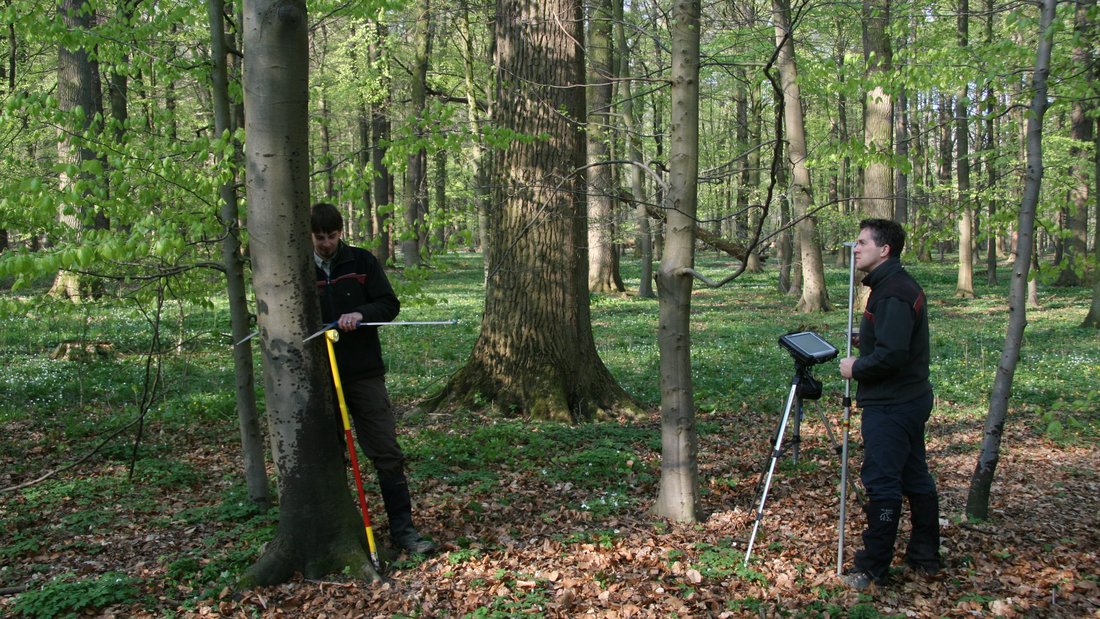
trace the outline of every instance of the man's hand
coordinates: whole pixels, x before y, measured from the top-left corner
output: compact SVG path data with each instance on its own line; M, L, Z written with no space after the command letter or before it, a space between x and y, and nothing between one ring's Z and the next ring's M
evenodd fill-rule
M352 331L358 328L359 323L363 320L362 314L358 312L353 312L341 315L337 322L338 328L343 331Z
M839 365L841 376L846 379L852 379L852 369L857 357L847 357L840 360Z

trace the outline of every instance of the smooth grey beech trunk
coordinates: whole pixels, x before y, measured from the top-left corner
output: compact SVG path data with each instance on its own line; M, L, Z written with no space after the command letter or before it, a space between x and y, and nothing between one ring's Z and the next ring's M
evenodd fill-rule
M798 82L794 43L791 28L789 0L773 0L776 39L779 52L777 63L783 92L784 116L788 145L787 156L791 171L790 198L797 224L802 280L798 311L803 312L822 312L830 309L825 281L823 260L814 217L808 216L813 198L810 172L807 165L807 147L802 104Z
M659 300L658 340L660 361L662 436L661 479L654 512L659 516L682 522L696 522L702 517L698 484L698 444L691 372L690 315L696 217L698 164L700 4L697 0L675 0L671 6L672 58L670 123L669 182L664 204L667 214L664 253L656 275Z
M971 192L971 175L969 137L969 112L970 97L968 90L969 86L965 84L956 100L955 139L957 153L955 158L957 177L959 213L958 225L959 239L959 253L956 290L955 295L962 298L973 298L975 294L973 283L974 249L974 197ZM959 0L959 12L957 18L957 35L959 49L966 55L969 41L969 7L968 0Z
M236 187L237 178L235 174L223 182L219 189L221 203L220 216L226 231L222 244L223 264L225 269L230 315L235 382L235 396L241 437L244 474L250 500L265 505L271 500L264 456L264 439L255 397L253 360L251 341L244 341L250 330L243 261L240 252L239 210ZM224 0L208 0L207 4L211 35L212 81L212 93L216 137L233 131L228 85L228 47L225 40L224 19ZM235 154L240 152L240 144L235 141Z
M372 580L378 578L367 553L365 531L348 492L341 445L328 393L327 358L322 339L303 344L303 339L321 324L309 234L308 81L307 13L304 0L254 0L245 4L244 18L245 68L244 75L248 216L257 316L261 339L269 429L279 485L279 523L275 536L256 563L242 576L239 586L268 585L286 581L296 572L310 579L337 572Z

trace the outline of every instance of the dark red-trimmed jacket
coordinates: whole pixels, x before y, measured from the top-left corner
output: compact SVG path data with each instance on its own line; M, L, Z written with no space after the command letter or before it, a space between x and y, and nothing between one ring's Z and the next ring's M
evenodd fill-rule
M333 258L329 275L316 266L317 285L323 321L327 324L337 320L340 315L354 311L363 314L363 322L390 322L397 316L400 310L400 304L378 260L368 251L341 242ZM352 332L341 332L335 348L338 367L342 381L385 375L385 369L377 327L362 327Z
M929 381L930 349L928 319L925 295L922 289L896 258L890 258L876 268L861 281L872 289L860 325L859 357L853 365L853 376L858 382L857 401L860 406L908 402L931 391L933 387Z

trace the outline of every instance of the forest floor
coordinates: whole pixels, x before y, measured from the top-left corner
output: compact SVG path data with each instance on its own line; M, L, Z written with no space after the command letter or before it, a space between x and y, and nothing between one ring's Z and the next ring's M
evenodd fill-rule
M0 588L89 574L112 574L131 591L112 604L100 600L81 616L124 617L771 617L1100 617L1100 449L1094 444L1059 444L1010 423L993 489L991 520L969 525L962 516L982 428L976 423L940 418L929 426L929 454L942 496L941 532L946 570L933 582L897 571L891 585L859 593L846 590L835 576L839 469L816 409L808 403L799 463L783 458L776 472L750 564L742 567L758 482L779 416L758 412L701 415L699 452L705 521L695 525L671 524L652 517L647 509L657 495L659 422L599 425L594 432L574 433L567 427L504 423L498 433L464 434L453 429L478 425L441 416L412 415L401 432L417 453L418 436L451 437L458 444L478 442L483 450L496 438L516 444L540 433L546 435L533 467L519 455L489 459L460 476L434 473L414 452L411 467L419 527L441 544L441 551L429 557L395 557L381 583L368 584L335 577L325 581L301 580L240 592L198 591L192 574L204 571L229 549L254 558L259 543L244 543L216 495L237 477L238 455L228 440L219 448L200 436L173 441L195 477L161 485L138 501L117 492L101 494L93 507L81 487L97 487L97 477L123 474L103 465L73 471L72 495L48 512L21 520L28 528L52 522L53 537L28 544L18 531L4 531ZM559 458L568 453L589 454L588 467L602 467L630 489L626 495L545 471L546 465L581 466ZM0 518L33 510L34 493L0 495ZM17 594L0 596L0 615L50 608L45 600L16 607ZM857 549L864 516L850 501L847 553ZM19 446L40 444L27 425L8 424L5 440ZM19 468L11 451L4 452L0 472ZM116 588L84 590L69 595L115 595ZM0 473L0 487L25 481ZM853 440L852 472L858 471L858 440ZM375 529L385 531L384 516L376 516ZM907 535L903 524L896 567ZM373 514L383 513L372 496Z

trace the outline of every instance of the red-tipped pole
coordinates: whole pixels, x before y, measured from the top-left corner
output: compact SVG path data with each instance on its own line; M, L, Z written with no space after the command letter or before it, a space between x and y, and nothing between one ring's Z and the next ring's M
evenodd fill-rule
M355 481L371 559L376 569L381 570L381 566L378 555L364 490L354 442L350 425L347 406L343 391L335 355L334 344L339 338L339 332L334 329L330 329L325 332L325 337L332 375L336 390L340 413Z

